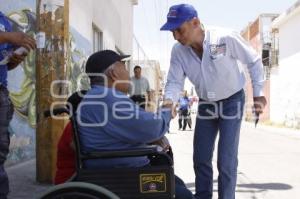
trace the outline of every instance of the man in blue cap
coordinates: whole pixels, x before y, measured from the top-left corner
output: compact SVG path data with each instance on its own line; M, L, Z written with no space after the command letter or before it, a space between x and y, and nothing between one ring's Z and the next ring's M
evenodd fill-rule
M195 198L200 199L211 199L213 194L213 177L212 160L216 137L219 130L218 154L217 163L219 173L218 182L218 189L219 199L234 199L237 174L239 137L243 111L245 96L243 88L246 81L241 66L238 65L238 60L247 66L252 80L254 105L256 114L262 113L266 102L263 92L264 77L262 61L255 51L246 43L238 33L225 29L218 28L212 29L205 29L198 17L197 12L192 5L184 4L171 6L167 18L167 22L160 29L173 32L174 39L178 41L173 47L171 55L170 68L168 74L165 90L165 103L177 102L179 96L184 86L184 81L186 77L192 82L199 97L199 104L194 137L194 153L193 157L196 180L195 184L196 188Z
M22 32L11 32L12 30L11 25L5 15L0 11L0 198L5 199L9 191L9 187L8 178L6 173L4 169L4 163L6 159L7 155L9 151L9 145L10 141L8 129L9 123L12 118L13 112L13 107L11 102L9 98L7 87L7 71L12 69L18 66L24 59L28 54L25 52L17 54L18 53L13 53L14 49L21 46L28 50L35 48L35 40L29 36Z

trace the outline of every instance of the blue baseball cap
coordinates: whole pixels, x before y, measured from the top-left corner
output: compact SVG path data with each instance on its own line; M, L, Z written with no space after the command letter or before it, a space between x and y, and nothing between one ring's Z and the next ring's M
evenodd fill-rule
M184 22L188 21L195 17L198 17L197 11L195 9L192 5L186 4L178 4L180 5L175 5L170 7L169 10L167 17L167 22L159 29L162 30L167 30L171 31L176 29L181 26Z

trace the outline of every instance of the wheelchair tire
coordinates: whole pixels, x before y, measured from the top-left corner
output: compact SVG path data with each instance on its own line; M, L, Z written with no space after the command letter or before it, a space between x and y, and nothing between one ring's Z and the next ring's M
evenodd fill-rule
M117 195L106 189L100 186L94 184L82 182L68 182L63 184L57 185L51 188L38 199L121 199Z

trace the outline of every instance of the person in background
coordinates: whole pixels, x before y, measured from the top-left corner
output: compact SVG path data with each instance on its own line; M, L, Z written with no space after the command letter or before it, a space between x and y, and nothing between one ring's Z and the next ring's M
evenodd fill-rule
M151 101L151 92L148 79L144 77L141 75L142 71L141 67L137 65L137 66L134 67L134 75L135 76L131 77L131 83L132 83L130 87L129 92L131 96L130 98L137 104L144 109L145 109L146 101L146 97L148 97L148 102Z
M9 152L10 136L9 137L8 127L13 114L13 106L9 98L9 92L7 89L7 74L8 70L11 70L18 66L25 58L27 55L26 51L19 55L19 54L14 53L14 50L22 46L28 51L35 48L35 40L31 37L24 33L20 32L12 32L12 27L5 15L0 11L0 199L6 199L9 191L9 183L7 174L4 168L4 163L6 159Z
M189 125L190 130L191 128L191 123L188 121L190 112L189 113L190 105L190 99L188 97L186 89L184 92L183 90L183 96L179 98L178 103L179 108L178 111L179 118L178 120L179 126L179 130L183 129L181 130L185 131L186 130L186 126ZM182 122L183 120L183 124L182 126Z
M182 90L186 76L190 80L195 87L199 100L198 112L194 136L194 152L193 156L195 176L195 197L198 199L212 199L213 195L213 173L212 160L216 137L219 131L217 166L219 172L218 183L218 199L234 199L237 177L238 155L239 138L244 105L245 101L245 94L243 88L246 81L245 75L239 63L240 62L247 66L252 81L254 106L256 115L261 114L266 103L266 99L263 94L264 76L264 72L261 57L245 41L238 32L222 28L205 28L198 17L198 14L194 7L188 4L179 4L170 7L167 17L167 21L160 29L170 31L177 42L173 47L171 55L170 65L165 90L165 103L177 102L179 94Z

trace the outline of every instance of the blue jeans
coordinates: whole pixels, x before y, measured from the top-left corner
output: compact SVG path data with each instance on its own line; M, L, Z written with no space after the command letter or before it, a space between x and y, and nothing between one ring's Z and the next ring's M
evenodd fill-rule
M3 165L6 159L7 155L9 151L9 147L10 139L8 129L9 123L12 118L13 112L13 106L9 98L7 89L0 85L0 198L2 199L6 198L7 193L8 195L9 189L8 178Z
M194 152L193 156L194 164L194 169L196 177L195 183L196 193L195 195L196 199L211 199L213 194L213 177L212 160L216 137L219 130L218 154L217 161L217 165L219 173L218 180L218 191L219 199L235 199L235 191L237 175L238 158L237 157L238 153L239 137L245 99L245 95L243 89L228 98L214 102L199 101L198 113L196 123L194 138Z

